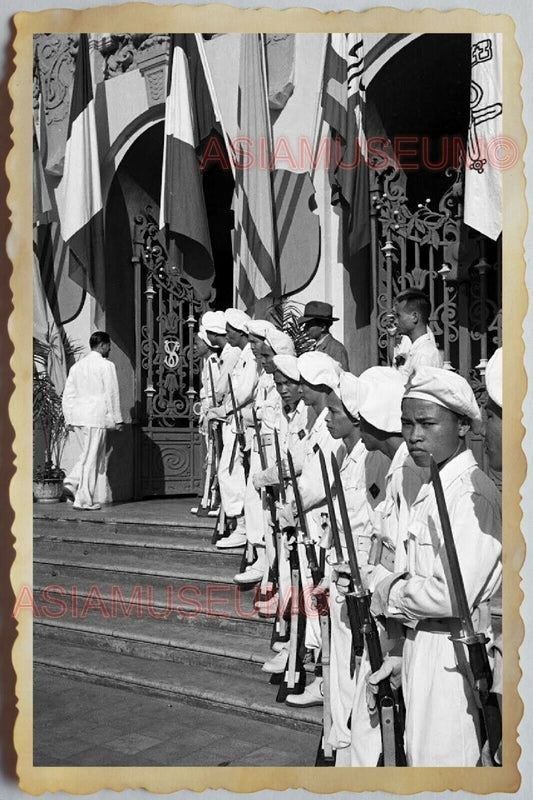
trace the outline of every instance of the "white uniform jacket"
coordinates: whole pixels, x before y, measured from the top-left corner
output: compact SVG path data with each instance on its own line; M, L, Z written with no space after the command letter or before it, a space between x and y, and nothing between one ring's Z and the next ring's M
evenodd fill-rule
M67 425L110 429L114 428L123 421L120 408L118 380L114 364L96 351L92 351L73 365L68 375L62 398L63 411Z
M224 399L228 391L228 376L235 366L241 355L241 349L230 345L226 343L221 352L219 359L219 376L215 383L215 387L217 402L221 403Z
M326 427L326 418L328 411L326 407L316 419L305 441L305 447L301 473L298 482L303 507L307 514L310 535L316 543L321 538L322 530L322 513L327 511L324 487L318 452L319 447L323 452L331 484L333 478L331 464L331 454L334 453L339 463L344 459L345 450L343 442L333 438Z
M480 760L479 716L474 696L466 649L463 645L451 642L448 634L460 634L458 611L448 584L448 566L432 483L424 482L413 504L402 539L397 542L397 564L401 565L401 554L404 554L405 570L378 584L373 596L373 611L404 622L407 627L403 656L402 682L406 708L406 748L408 764L414 766L475 766ZM440 473L468 603L472 611L486 604L501 584L501 510L499 493L495 485L479 468L471 451L465 450L443 467ZM484 620L478 627L490 633L490 621L487 613ZM480 618L475 610L474 623Z
M202 414L205 414L211 408L217 404L213 402L209 365L210 366L213 379L213 386L215 390L215 401L216 399L216 389L220 374L219 356L215 353L210 353L203 361L201 375L201 386L199 395L202 408Z
M403 365L399 367L399 371L407 377L412 373L414 369L420 366L442 367L443 362L441 354L437 347L432 333L426 333L418 338L412 343L406 356L406 359Z
M247 343L241 352L239 358L231 371L231 377L234 395L237 408L243 410L252 403L258 379L258 372L256 359L249 343ZM234 425L232 415L233 408L231 398L228 390L224 402L224 407L227 418L231 416L232 426Z

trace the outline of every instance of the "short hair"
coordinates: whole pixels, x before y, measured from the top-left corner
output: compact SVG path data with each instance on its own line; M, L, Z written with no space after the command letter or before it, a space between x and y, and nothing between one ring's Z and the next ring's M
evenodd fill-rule
M395 303L400 303L404 302L408 311L415 311L419 313L424 323L427 324L431 313L431 305L428 297L422 290L414 289L408 289L399 293L395 298Z
M95 349L101 344L110 344L110 338L109 334L103 331L96 331L90 336L89 343L91 350Z

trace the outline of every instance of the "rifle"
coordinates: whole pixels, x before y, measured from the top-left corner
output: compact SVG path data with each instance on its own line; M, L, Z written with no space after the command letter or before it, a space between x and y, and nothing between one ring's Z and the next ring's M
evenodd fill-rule
M243 465L245 476L245 481L247 481L249 470L249 455L246 446L246 439L243 424L242 415L240 411L237 407L234 392L231 375L228 375L228 383L233 415L234 415L236 434L233 446L229 467L230 474L232 474L236 455L236 446L239 445L243 460Z
M347 611L352 638L352 654L350 662L350 675L353 679L356 664L355 657L361 657L363 653L364 643L361 630L362 626L359 616L357 602L354 593L354 585L352 577L350 573L348 588L348 593L345 598ZM325 459L322 451L319 447L318 452L322 475L324 485L333 541L336 557L339 564L347 563L345 561L333 500Z
M304 628L301 624L301 617L299 605L300 595L300 575L297 550L295 542L290 549L289 555L291 574L291 592L289 653L287 666L280 684L276 698L276 702L284 702L289 694L302 694L306 684L306 674L303 663L299 655L300 645L304 632Z
M353 595L357 604L359 618L361 622L361 631L365 640L370 666L373 673L379 670L383 663L383 657L379 635L375 620L370 610L371 593L364 588L361 577L354 543L352 537L345 497L338 464L334 454L332 452L331 459L341 519L345 537L349 561L354 587ZM401 711L401 703L396 699L388 678L384 678L378 683L377 702L381 730L382 752L377 766L407 766L403 742L403 715Z
M329 659L329 627L328 598L324 594L316 597L316 610L319 615L322 641L322 671L324 706L324 718L322 739L318 749L315 765L319 766L334 765L335 761L333 755L332 749L328 742L329 732L331 728L330 688ZM294 465L291 453L287 451L287 457L300 528L314 586L318 585L323 576L317 561L315 547L309 536L303 505L297 482Z
M279 489L279 498L282 503L286 503L286 497L283 473L281 453L278 431L274 429L274 436L276 463L278 473ZM284 614L285 609L281 605L282 599L280 581L278 577L278 592L279 596L278 611L278 618L276 622L277 633L280 640L284 640L287 634L286 626L286 622ZM280 568L280 560L282 557L282 550L283 546L282 537L283 535L279 523L275 530L278 567L278 576Z
M315 547L309 536L305 514L297 482L293 460L290 452L287 452L287 456L291 481L293 489L300 529L312 577L313 585L316 587L320 582L323 576L317 561ZM319 602L318 606L324 605Z
M252 408L253 423L256 437L261 468L264 472L268 466L266 456L263 446L261 435L260 425L255 408ZM278 524L275 503L275 499L272 487L268 486L262 494L266 499L271 519L274 533L278 528ZM276 579L276 571L277 553L276 551L274 562L269 568L267 581L271 587L270 593L265 588L264 597L270 596L275 593ZM277 547L273 542L272 546L275 552ZM272 539L272 534L269 533L270 538L269 545Z
M492 684L492 673L490 668L486 646L489 640L482 632L476 633L473 624L456 549L442 485L437 464L430 455L430 469L450 572L449 581L450 593L455 595L462 627L462 635L449 637L452 642L467 645L469 662L474 680L474 689L480 701L482 721L492 760L495 766L494 757L502 738L502 725L501 714L496 695L490 691Z
M215 455L216 467L212 484L212 492L211 505L214 506L214 496L218 482L218 468L223 447L222 434L221 425L217 422L213 421L210 426L212 426L210 431ZM224 511L220 502L217 520L211 542L214 545L224 535L226 519ZM211 362L208 361L209 385L212 405L216 407L216 395Z

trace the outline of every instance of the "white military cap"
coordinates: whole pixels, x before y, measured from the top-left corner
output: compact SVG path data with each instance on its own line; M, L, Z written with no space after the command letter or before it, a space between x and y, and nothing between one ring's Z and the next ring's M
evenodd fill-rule
M298 360L296 356L288 354L281 354L279 355L275 355L272 360L275 368L281 372L292 381L296 382L300 382L300 372L298 366Z
M400 433L402 429L401 418L401 404L405 388L405 379L400 372L390 367L376 366L365 370L358 378L358 393L359 415L376 428L389 433Z
M503 381L502 376L502 348L500 347L495 352L488 362L486 367L485 376L485 382L488 395L493 402L501 408L502 406Z
M298 357L298 366L301 376L305 381L313 386L325 385L334 391L338 389L340 376L343 370L338 362L325 353L313 351L305 353Z
M293 341L289 334L288 334L274 327L266 331L265 342L269 345L276 355L296 355Z
M201 325L199 329L197 334L200 339L210 347L214 347L209 339L206 329Z
M472 429L475 433L481 429L481 413L471 386L463 377L456 373L439 367L421 366L413 371L408 380L405 390L404 398L415 398L429 401L446 408L460 416L468 417L471 421Z
M349 372L343 372L340 376L338 394L342 403L353 418L357 418L359 414L359 380L356 376Z
M248 333L256 338L265 339L268 331L276 327L270 322L266 320L250 320L248 323Z
M225 316L226 324L239 331L246 334L248 333L248 325L251 320L249 316L242 310L234 308L230 308L225 311Z
M207 331L218 334L225 334L226 330L226 323L225 316L223 311L206 311L201 320L201 326Z

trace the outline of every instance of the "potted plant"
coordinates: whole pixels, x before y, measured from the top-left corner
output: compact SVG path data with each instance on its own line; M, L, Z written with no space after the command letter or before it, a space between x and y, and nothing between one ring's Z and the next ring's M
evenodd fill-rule
M34 450L39 451L40 459L34 458L33 489L35 499L40 502L53 502L61 498L63 491L63 480L65 474L60 465L63 448L67 437L67 431L62 409L61 397L50 375L52 362L61 354L60 361L64 360L68 363L72 363L84 349L61 332L58 337L57 329L50 328L44 338L33 338L33 418Z
M39 502L54 502L60 499L63 492L63 480L65 473L60 467L61 456L67 433L62 408L61 400L51 379L47 372L34 370L33 381L33 420L34 438L39 437L39 441L44 453L44 463L34 466L33 485L34 498Z

